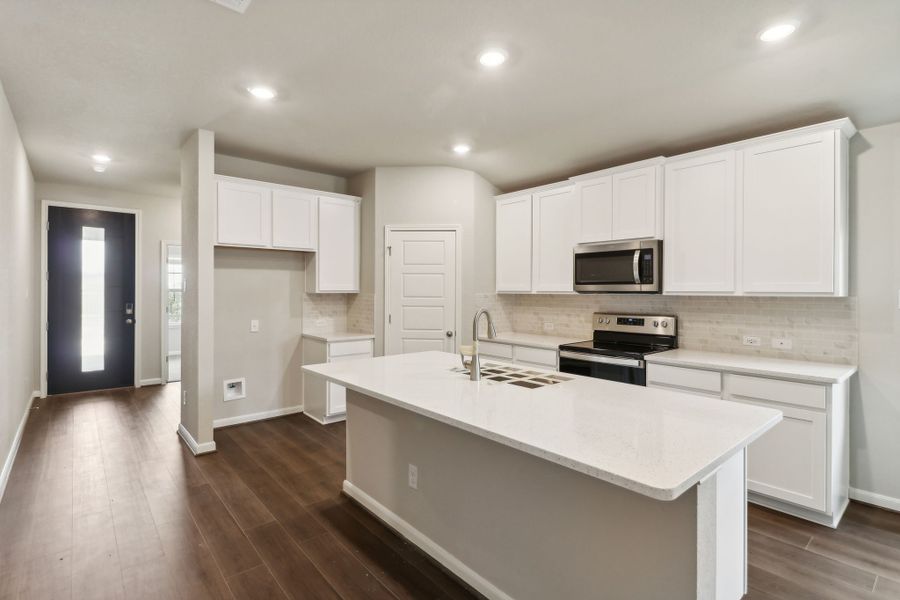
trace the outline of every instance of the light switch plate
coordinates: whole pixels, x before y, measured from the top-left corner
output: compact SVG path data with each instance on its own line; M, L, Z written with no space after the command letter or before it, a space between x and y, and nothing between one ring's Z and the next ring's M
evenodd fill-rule
M761 338L758 336L751 336L743 336L743 345L748 346L761 346Z
M250 321L250 332L259 332L259 320L254 319Z
M410 464L408 466L408 484L411 489L418 489L418 469L416 465Z

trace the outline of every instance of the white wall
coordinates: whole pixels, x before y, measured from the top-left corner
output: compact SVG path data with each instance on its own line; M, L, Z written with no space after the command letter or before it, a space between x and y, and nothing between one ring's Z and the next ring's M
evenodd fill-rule
M851 141L851 293L858 297L859 327L859 375L855 378L851 392L851 487L895 499L894 509L900 509L900 311L897 306L900 287L900 122L863 130Z
M347 180L342 177L242 158L219 154L215 154L215 173L225 175L250 179L271 183L310 188L315 190L345 193L347 186Z
M37 182L35 194L36 198L35 209L36 220L40 222L41 201L47 200L141 210L141 294L138 318L141 325L141 352L140 379L154 381L162 377L161 358L161 241L166 240L179 241L181 237L181 200L178 196L169 197L153 196L103 188ZM36 344L40 345L39 323L36 332ZM40 236L36 240L36 252L40 252Z
M37 387L37 381L34 377L34 324L37 317L37 297L34 275L36 261L34 250L35 227L33 206L34 202L34 181L23 145L3 88L0 83L0 316L0 499L3 493L11 465L12 452L25 417L33 392Z

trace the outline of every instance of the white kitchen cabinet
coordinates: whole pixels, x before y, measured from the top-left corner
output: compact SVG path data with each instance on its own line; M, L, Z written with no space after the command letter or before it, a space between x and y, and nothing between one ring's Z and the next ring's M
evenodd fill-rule
M573 248L577 243L580 230L579 225L579 207L572 185L535 193L532 198L533 210L533 243L532 278L534 292L573 292Z
M664 159L660 157L572 178L575 185L575 194L580 210L580 222L579 243L590 243L638 239L663 239L662 166Z
M218 181L217 188L216 210L217 218L217 243L221 245L231 245L255 247L266 247L270 244L271 232L271 189L264 185L231 181Z
M840 273L845 231L846 194L838 189L847 173L836 179L836 173L846 161L846 139L836 130L799 135L753 145L743 149L742 244L741 248L742 288L746 294L801 294L846 295L846 278ZM840 227L836 227L836 221L845 221Z
M665 238L663 278L664 291L668 293L718 293L729 294L735 292L735 218L736 202L735 151L728 150L669 162L665 167Z
M318 248L316 253L310 256L307 268L307 291L317 293L354 293L359 291L360 253L360 198L320 196L318 200L317 228Z
M311 251L316 251L316 244L317 232L316 228L318 199L315 194L297 190L274 189L272 193L272 248Z
M548 369L558 370L558 350L542 348L484 340L478 340L478 346L482 365L487 361L496 361L526 366L531 366Z
M498 292L530 292L532 288L532 197L530 192L496 200L496 284Z
M303 374L303 390L304 414L321 424L326 424L344 420L346 416L346 388L313 375ZM340 333L333 340L327 335L314 335L304 334L302 342L302 360L304 365L348 361L373 357L373 339L343 339Z

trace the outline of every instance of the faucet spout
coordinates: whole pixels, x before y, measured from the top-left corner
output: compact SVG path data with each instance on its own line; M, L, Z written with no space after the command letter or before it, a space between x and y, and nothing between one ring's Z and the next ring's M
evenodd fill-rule
M486 316L488 327L488 338L493 339L497 334L491 315L485 308L480 308L476 313L473 320L473 354L470 367L470 380L477 381L481 380L480 366L480 362L478 346L478 327L482 315Z

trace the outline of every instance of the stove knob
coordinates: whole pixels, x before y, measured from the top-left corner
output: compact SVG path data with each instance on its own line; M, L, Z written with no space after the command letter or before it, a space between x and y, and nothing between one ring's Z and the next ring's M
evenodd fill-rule
M666 321L662 321L662 327L665 328L668 326L668 322Z
M654 321L653 323L653 327L659 327L659 321Z
M610 324L610 319L608 318L605 319L605 324Z

